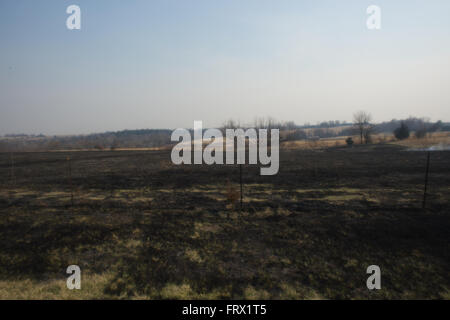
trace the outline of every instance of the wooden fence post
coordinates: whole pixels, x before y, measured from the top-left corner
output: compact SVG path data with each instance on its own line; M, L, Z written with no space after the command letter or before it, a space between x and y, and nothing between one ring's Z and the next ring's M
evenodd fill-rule
M425 209L426 207L427 188L428 182L429 171L430 157L430 151L428 151L427 155L427 159L426 170L425 177L424 190L423 199L422 208Z
M239 165L240 171L240 210L242 213L243 203L243 191L242 174L242 164Z

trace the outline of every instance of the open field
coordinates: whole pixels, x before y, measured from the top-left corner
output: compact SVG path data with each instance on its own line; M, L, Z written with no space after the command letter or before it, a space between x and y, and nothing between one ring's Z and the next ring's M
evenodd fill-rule
M383 133L373 134L371 137L373 143L379 143L383 144L388 143L403 146L409 148L424 148L444 146L448 149L450 146L450 132L434 132L432 133L428 133L426 137L419 139L415 138L413 134L411 134L410 138L403 140L397 140L393 134ZM345 140L349 137L347 136L337 136L339 137L325 138L315 141L307 140L287 141L282 143L281 146L285 149L289 149L293 150L298 149L323 149L331 147L344 146L347 144ZM360 140L359 136L352 136L353 141L358 144Z
M259 166L243 166L244 202L242 213L238 204L230 200L239 192L239 166L174 166L170 161L170 151L121 151L28 153L0 154L0 298L37 299L87 299L102 298L159 299L163 298L308 299L450 298L450 151L432 152L427 209L421 209L426 159L426 153L405 151L404 146L380 145L334 147L323 150L282 150L280 154L280 170L277 176L259 176ZM72 264L80 265L82 272L82 289L71 291L65 287L66 267ZM366 286L366 268L373 264L381 266L382 290L369 291Z
M396 144L410 148L416 148L443 147L450 148L450 132L436 132L428 135L423 139L419 139L412 137L408 139L393 142Z

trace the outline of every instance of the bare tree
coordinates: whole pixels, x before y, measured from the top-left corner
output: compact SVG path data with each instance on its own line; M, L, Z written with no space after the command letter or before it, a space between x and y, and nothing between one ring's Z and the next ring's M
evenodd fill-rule
M222 126L223 129L236 129L240 127L240 123L239 122L232 119L228 119L230 120L225 121Z
M258 129L267 128L266 120L262 117L255 117L254 121L254 125L253 125L255 129Z
M363 144L363 137L364 139L367 144L370 140L370 134L373 127L369 122L373 119L372 118L371 114L364 111L357 111L353 116L353 124L355 129L358 133L360 137L360 143Z

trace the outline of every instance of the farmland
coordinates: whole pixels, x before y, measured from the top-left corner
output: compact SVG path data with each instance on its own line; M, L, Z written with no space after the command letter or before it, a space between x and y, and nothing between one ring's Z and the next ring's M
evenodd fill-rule
M450 151L432 151L426 210L422 208L426 153L406 151L402 146L379 144L353 147L335 146L319 150L299 149L280 150L280 172L274 176L259 176L259 166L243 166L243 207L237 202L239 191L239 167L235 165L208 165L176 166L170 162L170 150L129 151L0 153L0 299L187 299L384 299L450 298L450 165ZM74 263L82 269L82 289L71 291L66 288L66 267ZM366 288L367 266L380 265L382 276L382 289L371 291Z

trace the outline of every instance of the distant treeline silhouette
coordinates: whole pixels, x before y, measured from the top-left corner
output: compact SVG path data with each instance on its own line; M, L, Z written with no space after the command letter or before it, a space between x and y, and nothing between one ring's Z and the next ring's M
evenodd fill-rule
M74 150L84 149L95 150L114 150L120 148L151 148L160 147L172 144L171 139L172 129L141 129L139 130L128 130L91 134L87 135L57 136L14 134L6 135L0 138L0 152L41 151ZM303 125L297 125L293 121L281 122L269 117L256 119L253 124L241 125L238 121L228 120L222 125L222 129L229 128L279 128L281 140L289 141L336 137L341 136L351 136L356 134L354 126L350 123L337 120L323 122L313 125L307 123ZM442 121L432 122L425 118L412 117L402 120L395 120L374 124L372 133L392 133L403 123L413 132L421 131L425 132L450 131L450 123L443 123Z

